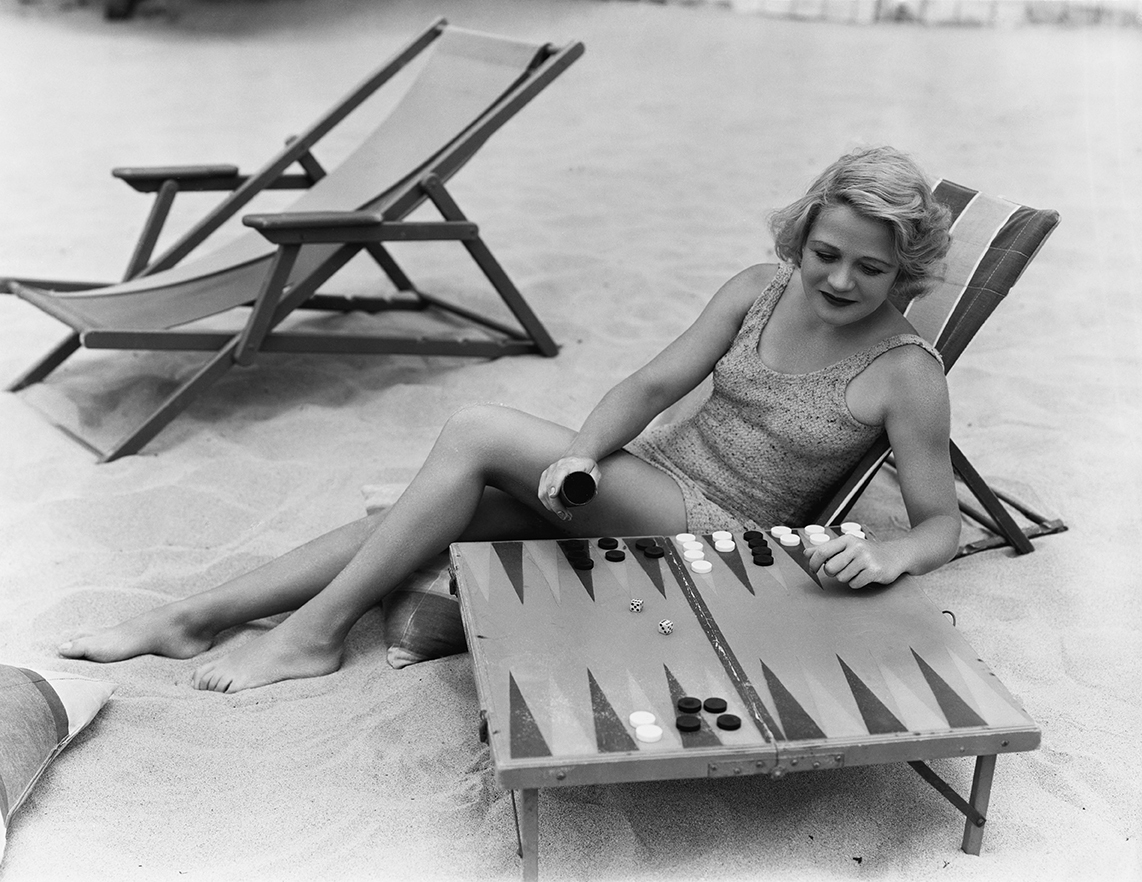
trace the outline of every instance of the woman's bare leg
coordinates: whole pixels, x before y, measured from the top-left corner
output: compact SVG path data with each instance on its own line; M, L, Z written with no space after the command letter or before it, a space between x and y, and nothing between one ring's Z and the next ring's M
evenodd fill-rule
M214 589L151 610L113 627L77 636L58 648L62 656L101 662L111 662L149 653L176 658L189 658L209 648L217 634L233 626L298 608L327 586L355 555L383 518L381 513L342 526Z
M685 526L684 505L676 483L664 473L624 453L615 454L600 465L603 473L599 494L589 506L577 510L570 525L561 522L541 505L536 496L540 473L563 452L573 436L572 430L511 409L481 406L463 410L449 420L419 473L399 500L327 586L317 591L278 627L195 671L193 681L197 688L232 692L281 680L330 673L340 666L344 641L353 624L417 567L456 540L513 536L531 512L531 534L586 535L677 532ZM511 524L490 523L478 518L489 486L513 498L518 515Z
M213 589L149 610L118 625L92 632L82 632L57 648L62 656L99 662L114 662L147 653L174 658L190 658L208 649L219 632L247 622L297 609L326 587L349 562L387 514L387 510L344 525ZM529 539L556 534L551 525L501 492L488 489L480 503L475 523L493 525L499 532L487 538L510 536Z

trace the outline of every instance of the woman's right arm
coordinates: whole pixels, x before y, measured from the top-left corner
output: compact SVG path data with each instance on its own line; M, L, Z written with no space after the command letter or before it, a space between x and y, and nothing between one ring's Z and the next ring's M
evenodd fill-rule
M607 392L585 420L580 430L560 459L546 471L540 485L540 496L548 507L557 512L562 508L551 495L551 488L558 488L568 473L587 470L598 482L600 478L597 463L632 440L658 415L705 379L736 337L746 313L772 279L777 269L776 265L756 265L737 274L721 287L692 325L648 363Z

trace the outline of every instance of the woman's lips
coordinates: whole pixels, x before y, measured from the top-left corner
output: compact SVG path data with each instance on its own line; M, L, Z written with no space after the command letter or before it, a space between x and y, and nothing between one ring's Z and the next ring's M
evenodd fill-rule
M826 301L835 306L841 307L850 305L856 301L854 301L841 298L823 291L820 291L821 295Z

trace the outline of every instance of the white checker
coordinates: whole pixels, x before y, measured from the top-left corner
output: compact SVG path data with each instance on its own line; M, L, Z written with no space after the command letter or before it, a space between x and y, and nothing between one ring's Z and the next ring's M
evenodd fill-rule
M794 547L801 544L801 539L797 534L791 533L779 534L779 537L781 545L789 547Z
M704 552L699 549L689 549L684 552L684 558L689 561L695 562L703 560L705 556Z
M862 530L861 525L856 522L846 522L841 524L840 529L842 533L846 533L861 532Z
M818 533L810 533L809 538L810 542L815 545L823 544L830 541L832 537L824 532Z
M733 539L731 532L723 530L715 531L710 535L715 541Z
M639 741L646 743L652 743L657 742L662 739L663 731L659 726L652 724L646 724L637 727L635 731L636 737Z
M675 536L675 540L680 543L683 543L695 541L696 537L694 534L688 533L680 533Z
M711 572L713 565L709 561L703 560L693 560L690 565L694 572L702 574Z
M820 534L825 532L825 528L820 525L809 525L804 527L804 531L808 534Z
M718 552L731 552L735 550L736 545L732 538L718 539L715 544L715 547Z
M629 719L631 726L637 728L641 726L647 726L655 723L656 719L655 715L648 711L635 711L630 714Z
M785 535L789 535L793 532L790 527L778 525L771 528L770 533L774 536L780 537Z

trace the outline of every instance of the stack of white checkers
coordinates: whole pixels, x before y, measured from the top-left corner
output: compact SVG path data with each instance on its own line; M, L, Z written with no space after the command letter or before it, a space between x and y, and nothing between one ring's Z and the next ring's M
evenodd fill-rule
M674 537L691 569L697 573L710 573L713 565L706 558L706 545L693 533L680 533ZM802 544L801 534L786 526L775 526L768 532L784 546L792 548ZM737 546L730 531L720 530L711 534L716 552L726 553L734 551ZM824 544L834 537L822 525L810 525L802 528L810 545ZM846 522L840 525L841 533L863 539L867 536L863 531L860 524L855 522Z

